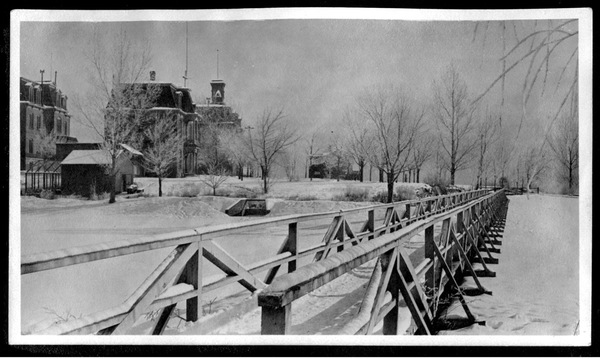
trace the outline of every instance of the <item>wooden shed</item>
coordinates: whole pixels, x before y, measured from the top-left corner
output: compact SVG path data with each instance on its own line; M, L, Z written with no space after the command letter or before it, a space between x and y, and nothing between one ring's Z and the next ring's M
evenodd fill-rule
M96 194L110 192L110 172L111 158L110 153L106 150L74 150L65 158L61 164L62 180L62 194L76 194L88 197L95 191ZM117 174L115 180L115 187L117 194L126 190L126 186L132 183L134 178L134 165L129 151L122 151L117 158Z

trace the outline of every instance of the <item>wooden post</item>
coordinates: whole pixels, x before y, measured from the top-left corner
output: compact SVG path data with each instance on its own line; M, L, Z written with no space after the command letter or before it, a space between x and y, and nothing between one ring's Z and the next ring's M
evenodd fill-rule
M375 225L375 216L374 211L373 209L368 211L368 231L372 233L374 233ZM375 237L372 235L367 238L370 240L374 238Z
M427 271L425 275L425 284L427 290L433 290L435 287L435 256L434 245L435 247L434 238L434 226L432 225L425 229L425 258L430 259L432 263L432 265Z
M384 316L383 321L383 326L382 331L383 335L398 335L398 331L399 295L399 280L397 272L394 267L394 273L392 273L391 277L388 284L387 291L391 292L392 300L397 302L390 311ZM388 265L395 267L397 263L391 263Z
M298 251L297 241L298 233L298 226L297 222L288 224L288 238L286 246L286 250L290 252L293 257L297 257ZM296 269L297 263L296 259L288 263L288 273L294 272Z
M339 242L336 245L336 251L339 252L343 251L344 249L345 226L345 218L342 217L341 220L342 222L340 227L337 233L336 234L336 238Z
M261 309L261 335L284 335L289 334L291 323L291 308L292 304L290 303L282 307L262 306Z
M198 249L198 252L192 256L185 270L186 283L193 285L197 292L197 296L186 300L186 320L194 322L198 320L201 315L202 311L201 297L202 291L202 257L203 246L201 239L195 244L190 245L197 245Z

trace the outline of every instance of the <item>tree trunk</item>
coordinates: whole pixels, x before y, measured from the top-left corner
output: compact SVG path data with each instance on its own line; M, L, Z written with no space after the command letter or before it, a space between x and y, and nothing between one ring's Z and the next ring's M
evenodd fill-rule
M455 184L455 175L456 169L454 165L455 164L452 164L450 169L450 173L451 177L450 180L450 184L453 185Z
M416 171L416 182L419 183L420 181L420 169L419 167Z
M360 161L362 162L359 165L359 178L361 183L363 182L364 178L364 169L365 165L364 162Z
M159 188L158 189L159 197L162 197L162 177L160 176L158 176L158 182L159 186L158 186Z
M387 203L391 203L393 202L393 198L394 190L393 192L394 186L394 171L392 170L391 172L387 174Z
M268 168L267 170L266 166L261 166L262 173L263 177L263 191L266 195L268 192L268 185L267 181L268 175Z
M384 182L383 175L383 171L380 167L379 172L379 182L382 183Z
M113 171L110 176L111 183L110 187L111 189L109 203L115 203L116 201L116 173L115 175Z

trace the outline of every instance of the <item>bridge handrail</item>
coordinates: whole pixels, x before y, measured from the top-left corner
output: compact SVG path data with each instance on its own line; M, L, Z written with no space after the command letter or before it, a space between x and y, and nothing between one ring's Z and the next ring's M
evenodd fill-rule
M332 255L322 261L308 264L291 273L284 274L278 277L265 289L258 296L259 305L284 306L298 299L312 291L330 282L347 271L340 272L338 269L352 263L351 269L368 261L378 256L393 246L397 246L402 242L408 241L414 235L425 230L425 228L438 223L453 216L471 206L495 195L494 193L446 212L413 223L392 233L387 234Z
M466 196L468 200L482 196L488 190L476 190L472 191L462 192L433 197L427 197L420 199L403 201L386 204L368 206L345 210L296 215L288 215L271 218L264 218L245 222L229 224L223 224L161 234L134 239L115 241L27 255L22 256L21 263L21 274L25 274L58 268L147 251L160 249L198 241L208 240L213 237L236 233L253 228L267 225L284 224L322 219L341 213L350 214L379 209L385 209L405 205L413 205L439 199Z

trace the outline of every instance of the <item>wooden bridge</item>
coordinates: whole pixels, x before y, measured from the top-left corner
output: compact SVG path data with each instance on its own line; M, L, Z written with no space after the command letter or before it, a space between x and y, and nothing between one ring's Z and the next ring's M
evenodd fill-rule
M139 239L100 244L26 256L21 261L21 275L171 247L172 251L122 304L113 308L61 323L42 323L23 330L23 334L127 334L145 313L158 311L158 315L152 323L152 335L162 334L177 304L185 301L187 321L197 321L202 314L202 300L209 292L239 283L249 292L247 297L231 307L226 313L243 313L260 306L262 311L262 334L287 334L291 325L292 302L370 260L377 260L358 316L344 328L343 334L371 334L377 323L383 320L383 334L397 334L398 310L401 305L409 308L418 334L433 334L436 329L436 316L441 310L440 299L450 294L457 294L470 321L476 320L469 310L457 283L463 275L472 275L479 288L469 294L490 293L478 282L478 277L495 275L485 264L498 262L491 253L498 253L499 237L503 227L508 203L503 191L480 190L334 212L264 218L246 222L193 229ZM271 231L277 227L284 227L287 234L276 253L253 263L245 264L231 255L219 244L238 234L260 229ZM402 245L412 238L424 234L425 244L422 250L408 255ZM306 228L322 228L324 232L319 243L312 244L301 235ZM206 278L203 274L205 261L214 264L223 274L219 277ZM276 276L282 266L287 267L287 273ZM321 227L314 223L327 223Z

